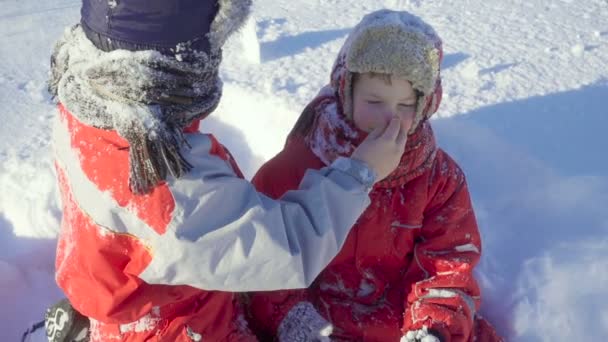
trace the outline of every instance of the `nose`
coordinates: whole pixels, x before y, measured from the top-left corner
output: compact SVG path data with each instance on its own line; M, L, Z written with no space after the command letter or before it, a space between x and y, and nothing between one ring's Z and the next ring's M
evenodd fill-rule
M390 108L383 108L382 112L382 116L386 121L390 121L393 117L397 115L397 112L394 110Z

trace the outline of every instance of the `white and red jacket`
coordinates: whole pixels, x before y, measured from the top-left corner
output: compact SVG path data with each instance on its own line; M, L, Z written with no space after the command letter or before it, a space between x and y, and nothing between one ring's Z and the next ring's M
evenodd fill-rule
M169 180L146 195L134 195L129 189L128 143L115 132L85 125L61 105L53 130L53 144L63 205L63 217L56 258L56 280L76 309L91 319L92 341L200 341L249 341L254 339L240 315L236 296L230 292L307 287L341 248L350 228L369 203L367 182L358 176L368 170L365 165L344 158L324 170L307 172L298 191L288 192L278 202L260 194L241 175L226 149L210 135L191 132L185 136L192 148L184 151L184 156L195 168L183 178Z

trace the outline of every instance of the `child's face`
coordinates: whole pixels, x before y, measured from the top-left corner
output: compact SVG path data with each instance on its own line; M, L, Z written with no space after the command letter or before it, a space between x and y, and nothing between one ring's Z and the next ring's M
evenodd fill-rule
M417 98L416 93L410 82L404 79L393 77L389 80L382 77L374 76L368 73L363 73L355 77L353 88L353 119L356 126L363 131L370 132L377 127L385 127L389 122L393 116L398 116L402 121L406 130L409 131L415 119Z

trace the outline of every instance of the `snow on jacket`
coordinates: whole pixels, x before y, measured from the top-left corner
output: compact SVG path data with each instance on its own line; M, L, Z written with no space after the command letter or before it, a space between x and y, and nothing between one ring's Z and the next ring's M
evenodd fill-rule
M163 183L144 195L134 195L129 189L128 143L114 131L100 129L84 124L61 105L53 129L53 141L58 179L63 201L63 215L56 260L56 280L76 309L92 319L92 341L122 340L127 341L158 340L163 341L248 341L253 339L240 315L239 305L233 292L307 287L340 249L350 228L369 203L368 190L356 175L367 168L349 159L340 159L330 167L304 174L300 190L287 193L277 202L257 193L251 184L243 179L228 152L213 136L192 132L185 135L191 149L184 150L184 156L194 168L186 175Z
M282 291L252 294L250 307L253 317L253 325L263 333L273 335L282 319L293 305L302 300L310 300L324 318L335 325L333 337L351 341L398 341L404 331L420 329L423 325L440 329L448 333L452 341L470 341L475 313L479 306L480 294L472 273L481 253L480 239L463 172L443 150L438 149L432 163L421 174L395 186L375 186L370 195L372 203L353 227L343 248L307 291ZM286 191L296 188L306 169L323 167L324 163L310 151L301 139L292 139L281 152L262 167L253 180L258 189L277 199ZM414 152L411 156L420 162L425 157Z
M417 113L400 164L389 176L375 185L370 195L372 203L353 227L342 250L306 291L281 291L251 294L249 308L252 326L260 336L276 336L277 329L289 310L298 302L310 301L324 318L334 325L332 341L399 341L404 334L427 327L444 341L499 341L490 324L475 316L480 304L480 290L473 276L473 269L480 259L481 241L464 174L454 160L436 144L428 118L437 110L441 99L441 81L439 70L442 54L441 41L431 27L409 13L383 10L369 14L352 30L334 64L330 82L306 108L290 135L283 150L260 169L252 181L259 190L275 198L297 187L307 168L320 169L337 158L350 155L366 134L353 125L351 93L354 72L372 72L388 74L408 79L419 93Z

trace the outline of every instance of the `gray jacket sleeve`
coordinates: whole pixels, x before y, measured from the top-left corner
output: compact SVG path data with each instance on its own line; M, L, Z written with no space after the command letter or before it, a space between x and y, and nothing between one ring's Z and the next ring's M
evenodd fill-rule
M307 170L298 190L288 192L278 200L274 200L256 191L251 183L237 177L227 162L208 153L210 141L206 136L196 135L189 138L193 148L185 158L195 167L187 176L169 183L177 205L169 230L164 235L144 234L153 254L152 261L140 276L146 282L156 284L185 284L208 290L239 291L270 290L307 287L340 250L350 229L369 204L368 194L376 175L363 163L350 159L340 158L330 166L320 170Z

